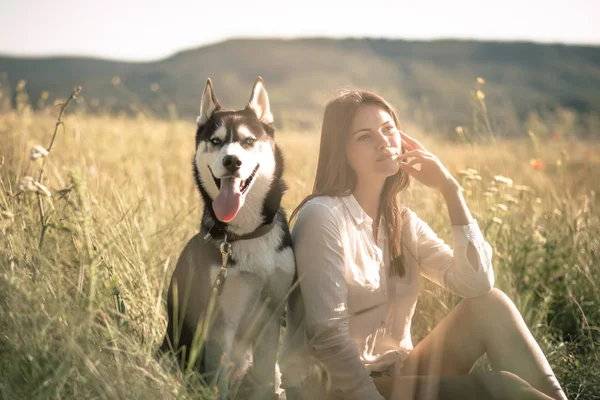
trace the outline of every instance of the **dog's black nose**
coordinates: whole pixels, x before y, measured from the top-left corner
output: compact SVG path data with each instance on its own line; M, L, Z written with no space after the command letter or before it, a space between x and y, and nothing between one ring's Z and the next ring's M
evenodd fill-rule
M242 164L241 160L236 156L234 155L228 155L224 157L222 162L224 167L231 172L234 172L238 170Z

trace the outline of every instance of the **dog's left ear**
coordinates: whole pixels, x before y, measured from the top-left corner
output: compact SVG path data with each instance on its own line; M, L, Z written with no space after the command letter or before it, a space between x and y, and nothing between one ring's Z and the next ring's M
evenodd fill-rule
M269 124L273 124L273 117L270 109L270 105L268 95L263 82L262 78L259 76L255 82L247 108L253 111L259 120L264 123Z
M211 79L209 77L206 82L206 83L201 102L200 110L200 114L197 120L198 127L204 124L209 120L213 113L221 107L216 97L212 83Z

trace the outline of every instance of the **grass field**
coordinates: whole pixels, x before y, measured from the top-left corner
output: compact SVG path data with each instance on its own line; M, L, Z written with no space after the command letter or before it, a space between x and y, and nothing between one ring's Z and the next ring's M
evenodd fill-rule
M67 108L49 156L32 160L31 149L38 144L47 149L53 136L59 107L33 113L27 105L0 111L0 181L0 399L168 399L211 398L211 392L194 377L165 371L152 356L166 327L166 285L183 245L198 229L202 206L192 178L191 160L194 152L194 124L189 121L165 121L142 115L137 118L74 114ZM592 399L600 397L600 145L558 137L537 137L535 131L519 140L443 142L409 124L404 130L418 139L443 162L461 183L469 206L493 248L496 286L506 292L514 301L544 351L570 399ZM286 156L286 180L290 188L283 202L288 214L312 188L318 152L318 133L281 132L275 135ZM445 240L451 240L449 221L441 196L413 181L403 200ZM421 293L413 327L416 344L460 299L427 282ZM476 369L489 368L483 359Z

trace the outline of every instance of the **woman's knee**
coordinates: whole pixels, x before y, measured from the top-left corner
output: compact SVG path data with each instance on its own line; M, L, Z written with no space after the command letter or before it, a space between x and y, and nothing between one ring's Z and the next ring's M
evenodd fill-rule
M512 301L501 289L494 288L485 294L477 297L464 299L465 304L471 313L489 315L492 317L497 317L501 314L506 312L513 313L517 309Z
M523 320L518 310L510 298L502 291L494 288L489 292L481 296L474 298L465 299L464 309L470 325L474 332L479 334L483 341L487 340L488 336L493 332L519 326Z

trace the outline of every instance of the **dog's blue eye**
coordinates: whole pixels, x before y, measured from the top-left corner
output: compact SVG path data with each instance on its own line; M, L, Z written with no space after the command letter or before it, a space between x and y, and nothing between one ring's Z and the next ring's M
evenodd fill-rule
M254 144L255 140L256 139L248 138L244 140L244 144L245 144L250 146Z
M214 138L209 141L214 145L220 145L222 143L220 139L216 138Z

